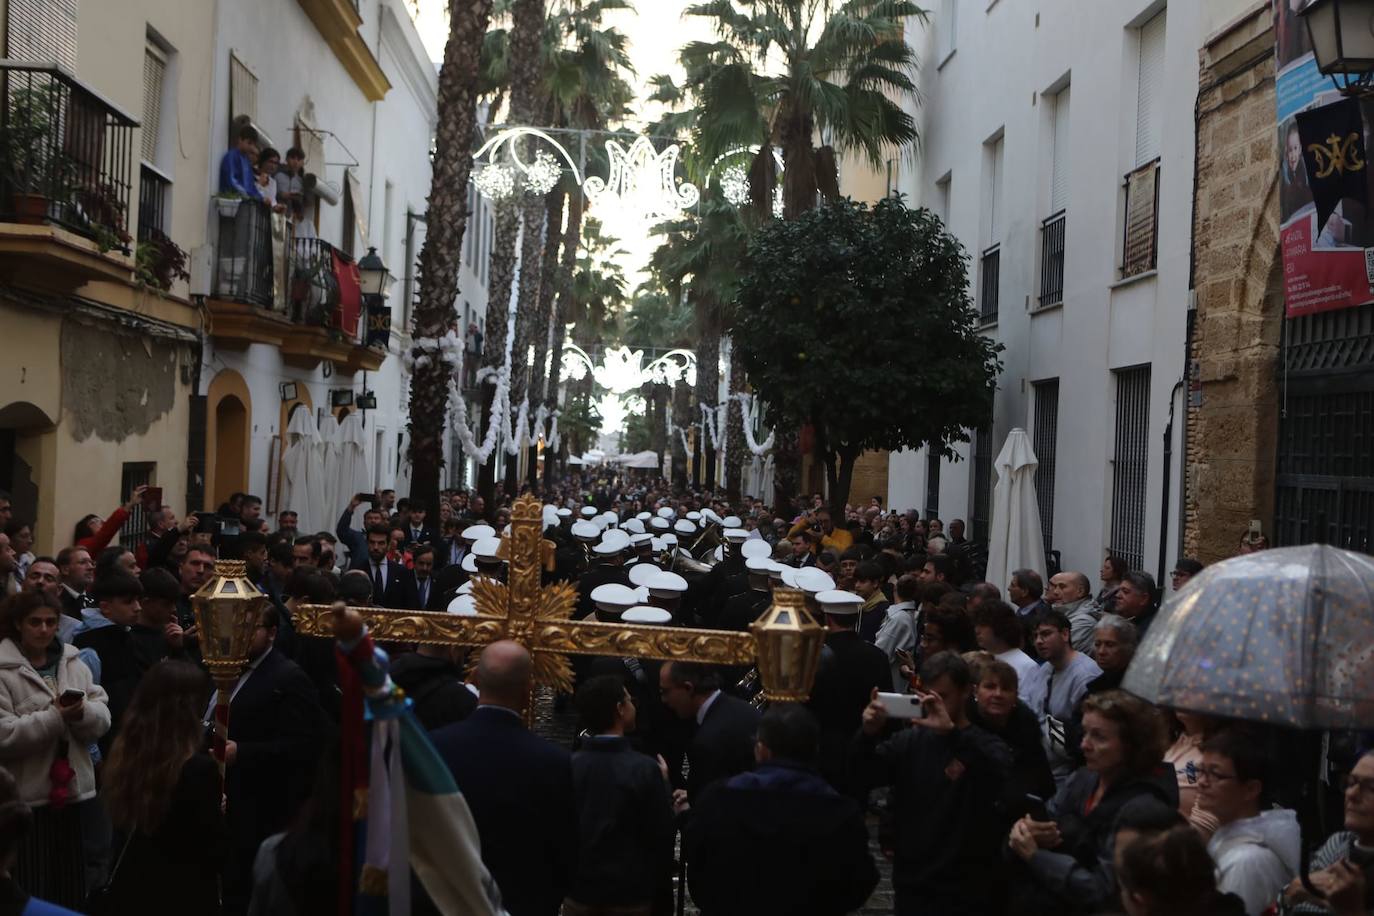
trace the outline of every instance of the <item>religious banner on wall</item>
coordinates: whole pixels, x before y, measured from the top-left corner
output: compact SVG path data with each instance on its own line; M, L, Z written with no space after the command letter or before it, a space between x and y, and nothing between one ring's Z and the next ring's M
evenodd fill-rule
M1374 122L1374 103L1343 97L1328 78L1319 74L1305 23L1297 13L1309 0L1273 0L1276 43L1277 138L1280 151L1281 250L1284 272L1287 317L1360 305L1374 300L1374 214L1370 214L1370 172L1365 153L1370 144L1368 125Z
M1158 183L1159 164L1157 160L1141 167L1127 176L1127 208L1122 271L1123 277L1131 277L1156 268Z

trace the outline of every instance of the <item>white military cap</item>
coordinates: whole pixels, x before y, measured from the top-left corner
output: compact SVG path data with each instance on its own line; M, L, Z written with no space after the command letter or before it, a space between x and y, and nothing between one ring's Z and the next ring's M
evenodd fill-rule
M714 523L718 523L722 520L710 507L702 509L700 514L701 518Z
M839 616L858 615L865 600L859 596L849 591L831 589L817 593L816 598L824 613Z
M628 609L622 613L621 618L622 623L634 623L650 625L662 625L670 623L672 619L671 613L667 610L655 607L641 605Z
M464 555L460 565L462 569L470 574L474 574L477 572L476 557L474 553L470 551Z
M594 604L600 609L616 613L639 603L635 590L618 583L607 583L593 589L590 596Z
M475 542L473 546L472 551L479 560L488 561L493 561L498 559L498 554L501 544L501 539L497 537L488 537Z
M472 579L468 579L460 585L456 591L456 594L461 595L468 594L471 592L473 585Z
M686 518L691 521L695 522L701 518L702 513L698 511L693 510L686 513Z
M663 598L678 598L687 590L688 584L684 578L674 573L660 570L643 585L647 587L652 596Z
M629 568L628 573L631 583L636 586L647 586L650 580L655 576L658 571L657 567L650 563L636 563Z
M612 556L620 554L623 548L614 541L609 542L602 540L592 547L592 551L599 556Z
M596 525L590 521L580 520L572 524L571 533L574 538L590 541L596 540L600 535L600 531Z
M796 571L795 576L796 587L811 593L817 593L835 589L835 584L830 575L815 567L806 567Z
M645 529L644 523L636 517L628 520L621 525L621 529L634 534L644 533Z
M598 513L594 506L587 505L581 508L580 511L581 516L589 519L595 517Z
M607 529L601 536L602 543L607 543L613 545L619 550L623 550L628 547L631 541L631 535L620 529Z
M741 519L737 516L731 515L722 519L721 523L724 528L729 529L741 528L743 523Z
M489 525L484 524L470 525L464 529L461 536L470 544L474 543L478 540L495 536L496 534L495 529Z
M652 536L647 533L641 533L630 536L630 544L637 550L651 545L653 540Z
M780 573L781 580L784 586L792 588L798 588L796 577L798 570L789 566L782 566Z
M660 539L663 545L668 546L676 546L678 542L677 536L671 532L667 532L662 535Z
M773 566L771 559L764 557L748 557L745 564L749 573L757 575L766 575L770 573Z
M476 616L477 612L473 596L469 594L459 594L451 601L447 607L447 613L462 616Z
M557 509L557 514L560 518L564 518L572 516L572 509L565 507Z
M668 520L675 518L676 513L671 507L665 506L658 509L657 514L658 517Z
M650 524L652 529L656 531L668 531L670 528L670 524L665 518L657 517L652 519Z
M617 525L619 522L619 517L615 511L611 510L608 510L600 514L600 518L604 520L607 525Z
M741 546L742 555L746 558L761 557L766 558L771 557L772 549L762 538L750 538L745 540Z
M645 511L641 511L634 517L643 522L648 522L653 516L652 512Z
M633 589L635 596L636 594L636 604L648 604L650 600L650 592L648 588L641 585Z
M749 540L750 536L749 532L742 528L724 528L723 533L726 540L731 543L742 543Z
M673 527L675 532L682 535L692 535L696 533L696 526L691 522L685 519L677 521Z
M769 573L770 579L782 581L784 577L784 570L794 568L777 562L773 562L769 569Z
M545 528L559 524L559 519L557 507L549 504L544 504L542 511L542 523Z

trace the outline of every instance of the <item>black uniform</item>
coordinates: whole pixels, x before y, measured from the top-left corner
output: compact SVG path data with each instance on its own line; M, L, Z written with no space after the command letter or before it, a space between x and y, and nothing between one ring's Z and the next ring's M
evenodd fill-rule
M840 792L858 797L860 790L851 786L846 774L846 760L851 740L860 727L864 708L869 704L873 688L890 689L891 671L885 652L863 641L857 632L847 630L828 633L825 641L826 649L807 705L815 715L821 728L818 770Z
M596 610L590 594L594 589L604 584L618 584L633 587L626 570L623 566L598 563L587 569L578 579L578 588L579 596L575 619L582 619L592 616Z
M749 626L759 618L771 603L771 592L767 589L759 590L751 589L732 597L727 601L719 621L720 628L741 631L747 630Z

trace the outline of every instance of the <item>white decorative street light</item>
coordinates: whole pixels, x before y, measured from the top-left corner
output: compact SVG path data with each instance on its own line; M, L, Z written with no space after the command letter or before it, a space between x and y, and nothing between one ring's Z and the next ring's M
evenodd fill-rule
M698 203L701 194L694 184L679 180L675 173L680 151L678 144L671 144L661 152L655 151L651 142L642 135L636 137L627 150L614 138L605 143L610 165L610 176L604 180L597 176L589 177L583 184L583 189L593 204L605 203L622 211L628 211L649 222L658 222L675 218Z
M696 385L696 356L691 351L680 349L671 350L644 366L642 350L631 350L625 346L606 350L602 363L598 365L584 350L572 343L567 343L562 354L563 375L573 381L580 381L590 372L597 383L617 395L636 390L647 382L673 384L683 379L690 385Z

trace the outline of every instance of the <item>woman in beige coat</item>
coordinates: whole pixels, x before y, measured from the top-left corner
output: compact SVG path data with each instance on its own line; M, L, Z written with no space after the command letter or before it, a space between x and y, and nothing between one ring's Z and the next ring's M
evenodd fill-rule
M26 593L9 598L0 612L0 761L16 778L21 799L33 808L34 826L21 845L13 874L19 885L32 895L69 908L84 907L86 893L80 805L92 802L97 791L89 747L111 727L106 693L93 681L91 671L79 658L76 648L56 638L60 608L54 600L41 593Z

